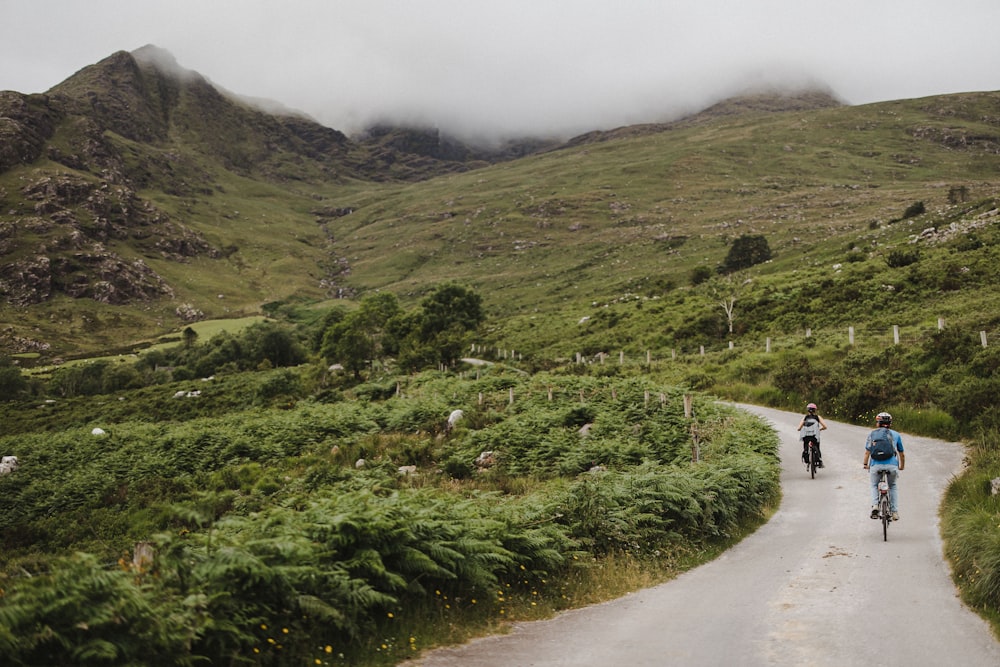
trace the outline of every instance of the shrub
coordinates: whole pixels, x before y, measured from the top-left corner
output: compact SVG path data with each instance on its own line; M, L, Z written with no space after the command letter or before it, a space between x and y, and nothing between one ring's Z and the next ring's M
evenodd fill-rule
M920 255L919 250L909 250L895 249L890 251L886 258L887 265L891 268L900 268L911 265L919 261Z
M907 219L915 217L926 212L926 208L923 201L918 201L908 206L905 210L902 216L902 219Z

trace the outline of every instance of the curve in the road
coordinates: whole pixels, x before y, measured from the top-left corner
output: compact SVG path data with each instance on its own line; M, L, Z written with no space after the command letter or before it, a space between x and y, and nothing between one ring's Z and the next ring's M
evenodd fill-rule
M900 479L900 521L891 525L888 543L882 540L881 525L869 519L868 476L861 466L867 428L831 422L822 437L825 467L812 479L799 461L800 447L795 430L801 415L756 406L739 406L768 419L781 437L783 501L770 522L720 557L669 582L605 603L567 612L552 619L519 624L509 634L478 639L458 647L438 649L405 664L421 667L553 667L769 665L845 666L1000 665L1000 647L985 622L960 603L945 561L938 526L938 507L947 482L961 469L962 445L904 434L907 466Z

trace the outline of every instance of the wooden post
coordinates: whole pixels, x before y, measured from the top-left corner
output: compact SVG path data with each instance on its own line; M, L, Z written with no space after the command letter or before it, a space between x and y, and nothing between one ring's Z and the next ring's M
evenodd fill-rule
M549 386L547 391L548 401L552 402L553 398L553 393L552 388L553 387Z
M509 404L513 404L514 400L514 392L513 388L509 388Z
M807 327L806 330L805 336L808 338L811 337L811 328Z
M484 402L484 396L482 392L479 392L478 397L478 403L481 407L482 406Z
M766 342L765 349L766 353L770 353L771 351L771 339L772 338L768 337L766 338Z
M704 356L705 354L705 349L704 345L701 345L700 348L700 352L701 356Z
M898 325L893 325L893 331L894 345L898 345L900 341L899 333L899 329Z
M734 343L731 339L728 344L728 348L731 350L735 349L734 348Z
M849 326L849 344L853 346L855 341L855 330L853 326Z
M649 365L651 364L651 353L648 349L646 355L646 364Z
M149 569L153 564L155 555L155 551L152 543L143 541L135 543L133 555L132 564L136 569L142 571Z
M648 390L647 389L644 393L644 407L648 407L650 395Z
M622 365L624 364L624 353L622 349L619 354L619 364Z
M980 331L980 334L982 347L986 348L987 346L987 336L986 331Z
M692 395L686 393L683 397L684 416L686 419L690 419L692 415Z
M937 326L938 330L943 330L944 326L944 320L942 317L938 317L937 322Z
M672 360L676 360L676 349L672 348L671 351L671 356Z

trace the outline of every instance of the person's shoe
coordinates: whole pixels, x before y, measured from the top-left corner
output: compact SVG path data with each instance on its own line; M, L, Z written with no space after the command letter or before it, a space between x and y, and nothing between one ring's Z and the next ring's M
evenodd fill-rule
M879 519L879 511L877 507L873 506L871 510L871 514L870 515L871 519L875 519L875 520Z
M817 463L818 468L823 468L825 467L822 461L821 461Z
M901 519L899 513L894 511L893 513L892 511L891 517L893 521L897 521Z

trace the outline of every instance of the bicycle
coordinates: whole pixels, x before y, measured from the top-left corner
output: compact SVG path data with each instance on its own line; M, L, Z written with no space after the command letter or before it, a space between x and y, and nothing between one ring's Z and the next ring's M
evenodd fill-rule
M816 472L819 466L819 460L816 451L816 447L817 443L810 437L804 438L808 447L808 452L804 461L807 470L810 474L811 478L815 478Z
M879 477L878 486L879 498L877 506L879 519L882 523L884 541L887 541L887 531L889 523L892 521L891 508L889 497L889 488L888 477L889 471L885 469L878 470Z

